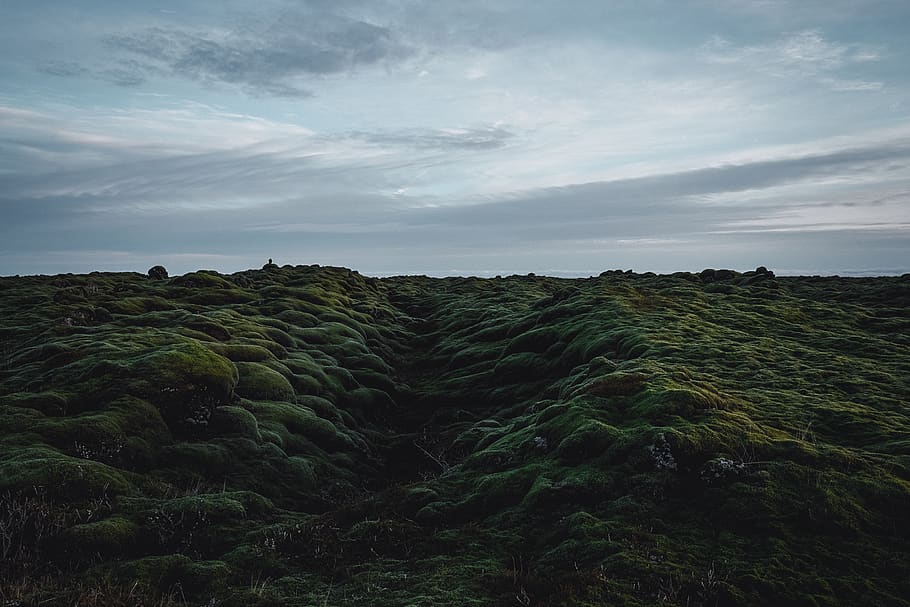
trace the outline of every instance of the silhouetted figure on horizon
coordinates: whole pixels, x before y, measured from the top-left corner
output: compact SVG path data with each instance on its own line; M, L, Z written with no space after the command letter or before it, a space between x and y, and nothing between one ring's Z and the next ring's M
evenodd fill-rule
M269 258L268 260L268 264L271 265L273 264L273 262L272 258Z

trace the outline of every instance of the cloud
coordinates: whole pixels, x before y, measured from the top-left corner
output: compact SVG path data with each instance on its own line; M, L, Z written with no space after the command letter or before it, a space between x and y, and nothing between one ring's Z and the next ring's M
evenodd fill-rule
M37 71L44 74L57 77L88 77L123 87L134 87L145 83L150 76L161 75L162 71L151 64L130 59L120 59L116 61L99 64L93 67L88 67L78 62L66 61L47 61L35 67Z
M0 179L0 212L5 218L4 238L9 246L75 246L91 240L112 249L130 248L167 253L192 244L195 251L222 254L255 250L265 242L277 248L317 248L327 256L425 247L467 255L531 252L547 255L563 251L605 246L641 249L646 244L668 250L724 234L835 231L905 231L910 222L910 141L902 139L811 154L705 167L692 170L447 201L428 206L423 199L384 194L401 175L401 157L391 149L379 155L346 139L336 142L316 138L313 147L270 148L259 146L159 157L27 178L19 176ZM856 175L855 191L838 199L825 184L831 179L845 180Z
M522 209L515 216L523 215L526 221L574 217L579 219L615 217L617 213L639 213L642 208L661 206L664 202L724 192L739 192L765 189L790 183L836 176L840 178L867 172L871 165L910 159L910 141L902 139L874 146L849 148L825 153L707 167L679 172L543 189L527 193L519 193L494 205L482 204L453 210L454 216L470 217L483 213L484 207L490 207L491 213L507 213L513 209Z
M848 68L852 68L880 60L880 51L867 45L837 43L827 39L817 30L810 29L790 34L768 44L749 46L738 46L720 36L713 36L701 48L702 58L709 63L742 67L779 77L814 77L820 83L838 91L859 90L879 90L883 83L834 78L830 74Z
M750 16L759 16L793 22L794 19L815 21L843 19L852 17L858 13L881 9L881 5L893 0L700 0L700 4L705 4L714 10L738 13L745 13Z
M173 75L208 84L236 85L253 94L283 97L306 97L312 94L308 87L311 79L380 64L385 61L401 61L413 51L387 28L358 20L320 12L313 13L285 15L269 26L246 30L212 31L158 27L107 36L106 43L110 48L138 56Z
M0 105L0 153L8 163L0 163L0 174L15 163L20 165L7 173L40 184L43 178L37 176L52 173L61 178L77 180L89 170L98 170L100 180L109 168L135 163L138 171L143 161L203 157L214 152L243 149L249 156L294 146L300 147L313 136L313 131L300 126L217 109L200 103L174 102L157 109L130 108L121 110L87 109L58 104L50 111L38 111Z
M511 140L515 137L515 133L500 126L439 129L410 129L393 132L352 132L351 137L382 146L403 146L422 149L459 150L490 150L504 147Z
M682 234L710 232L795 207L814 208L804 219L808 226L822 203L854 204L858 214L892 195L891 211L908 202L894 182L910 181L910 139L905 131L885 131L865 139L856 138L739 152L726 162L680 170L652 169L650 174L510 192L480 188L469 191L438 190L430 196L417 173L432 169L432 186L447 173L470 175L475 167L511 166L515 152L507 147L521 143L513 131L500 125L439 129L382 130L320 135L292 125L191 105L155 111L137 109L106 114L79 114L66 121L40 112L0 106L0 157L22 169L0 174L0 202L7 232L38 224L66 226L68 221L141 223L156 217L206 216L205 221L174 221L193 230L204 224L224 229L293 232L393 233L396 226L453 232L455 241L494 240L494 234L510 234L520 242L532 238L593 238L602 233L625 239L677 237ZM834 197L831 186L842 191Z
M884 83L877 81L872 81L853 79L822 78L818 81L834 91L878 91L884 89Z
M90 71L77 62L63 61L48 61L41 64L36 67L37 71L49 75L59 77L72 77L84 75Z
M95 71L95 76L100 79L122 87L133 87L145 83L149 75L160 73L160 71L146 63L133 60L119 60L113 66L101 69Z

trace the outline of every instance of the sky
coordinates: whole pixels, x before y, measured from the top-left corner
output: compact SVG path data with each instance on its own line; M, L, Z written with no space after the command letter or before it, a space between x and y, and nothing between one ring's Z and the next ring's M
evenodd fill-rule
M202 268L233 272L266 263L339 265L368 274L488 275L526 273L587 277L608 269L665 272L711 268L751 269L763 265L781 274L899 274L910 270L910 3L905 0L499 0L444 2L397 0L159 0L3 0L0 4L0 275L139 270L161 263L174 275Z

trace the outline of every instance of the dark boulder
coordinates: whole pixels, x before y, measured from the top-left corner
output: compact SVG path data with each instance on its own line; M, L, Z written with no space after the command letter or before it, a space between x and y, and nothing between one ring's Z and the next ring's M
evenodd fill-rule
M760 283L764 284L775 277L774 273L763 266L759 266L756 270L743 273L739 283L743 285L752 285Z
M774 272L769 270L765 266L760 266L755 270L755 274L764 276L767 278L774 278L775 276Z
M708 268L701 271L698 275L703 282L712 282L715 278L716 270Z
M156 265L149 269L147 273L149 279L156 280L166 280L169 276L166 268L160 265Z

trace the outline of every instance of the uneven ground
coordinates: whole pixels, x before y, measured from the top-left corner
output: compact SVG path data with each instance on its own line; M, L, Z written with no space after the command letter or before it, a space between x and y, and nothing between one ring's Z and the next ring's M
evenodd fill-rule
M0 278L0 605L99 605L910 605L910 278L776 278L768 273L710 272L661 276L612 272L582 281L529 276L490 279L368 278L342 268L269 266L232 275L200 272L161 281L130 273Z

